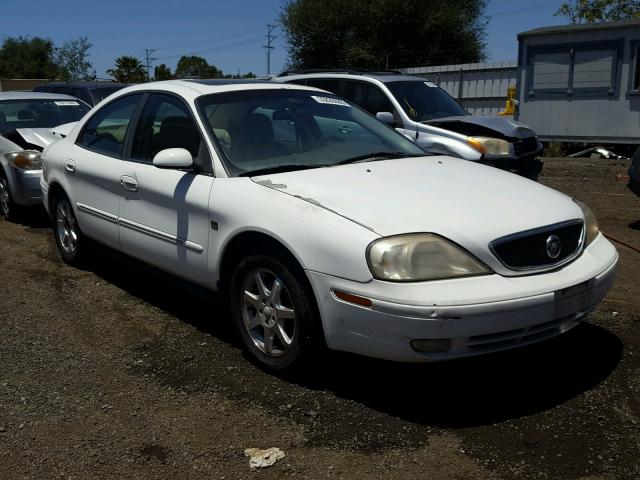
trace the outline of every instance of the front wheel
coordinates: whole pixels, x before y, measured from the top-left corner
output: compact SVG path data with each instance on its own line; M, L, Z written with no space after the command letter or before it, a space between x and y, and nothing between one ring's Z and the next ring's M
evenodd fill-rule
M73 266L80 266L85 262L86 240L79 227L72 207L67 197L63 195L59 195L54 201L53 210L53 226L57 247L64 261Z
M0 216L4 216L7 220L12 221L17 221L19 212L19 207L12 199L10 190L8 182L3 172L0 171Z
M307 356L316 342L318 320L311 294L303 285L304 281L296 273L297 269L289 261L261 255L253 255L240 262L232 278L230 292L231 312L244 344L249 351L262 365L275 370L284 370L300 364L302 358Z

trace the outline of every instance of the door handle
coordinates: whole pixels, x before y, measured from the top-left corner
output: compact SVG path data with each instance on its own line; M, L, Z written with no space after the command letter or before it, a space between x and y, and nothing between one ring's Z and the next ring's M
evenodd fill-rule
M66 170L71 173L75 172L76 168L75 166L75 162L72 160L67 160L65 163L65 170Z
M132 177L126 175L122 175L120 180L121 186L126 190L132 192L137 192L138 190L138 184L136 180Z

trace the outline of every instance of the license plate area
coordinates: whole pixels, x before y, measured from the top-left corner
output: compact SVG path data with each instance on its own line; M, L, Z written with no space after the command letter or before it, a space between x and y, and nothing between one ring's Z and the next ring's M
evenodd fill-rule
M573 286L558 290L554 292L555 300L555 314L556 318L561 318L577 312L586 310L592 303L592 288L591 281L586 281Z

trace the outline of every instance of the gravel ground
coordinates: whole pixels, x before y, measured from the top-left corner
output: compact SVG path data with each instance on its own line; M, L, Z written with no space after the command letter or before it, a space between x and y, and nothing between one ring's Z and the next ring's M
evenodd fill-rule
M638 302L640 287L640 254L618 244L621 260L617 284L587 322L558 338L520 350L467 360L431 365L407 365L371 360L345 354L330 354L307 376L281 377L263 372L246 359L224 311L214 300L197 296L100 252L86 272L62 264L43 214L35 212L19 225L0 220L0 479L195 478L350 478L515 479L525 478L640 479L640 335ZM634 197L615 175L626 172L628 161L548 159L541 182L588 202L599 218L603 232L640 248L640 198ZM243 452L246 447L280 447L287 456L271 468L253 472Z

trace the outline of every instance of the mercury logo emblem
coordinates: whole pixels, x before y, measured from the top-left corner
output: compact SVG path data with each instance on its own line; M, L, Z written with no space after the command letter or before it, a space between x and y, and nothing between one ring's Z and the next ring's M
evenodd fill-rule
M555 235L550 235L546 240L546 246L547 254L551 259L555 259L559 257L560 253L561 253L562 247L561 241L559 237Z

